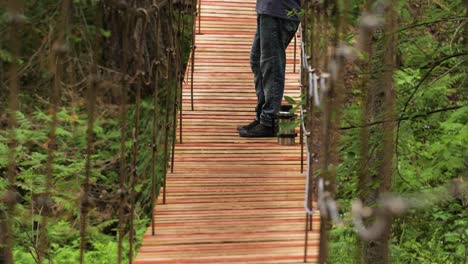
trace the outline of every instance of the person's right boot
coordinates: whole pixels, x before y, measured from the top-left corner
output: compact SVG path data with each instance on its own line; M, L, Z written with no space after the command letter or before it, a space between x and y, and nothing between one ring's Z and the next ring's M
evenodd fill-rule
M276 137L276 133L274 128L275 127L271 126L272 127L259 123L258 124L248 129L240 130L238 134L242 137L252 137L250 138L259 137Z

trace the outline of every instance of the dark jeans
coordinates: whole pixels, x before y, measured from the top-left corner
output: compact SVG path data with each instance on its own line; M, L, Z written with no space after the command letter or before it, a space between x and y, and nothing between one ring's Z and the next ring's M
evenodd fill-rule
M278 114L281 104L284 92L286 63L286 49L294 36L300 22L298 21L283 19L259 14L257 17L257 29L252 46L250 62L252 70L254 74L255 88L258 101L256 109L256 118L264 125L271 127Z

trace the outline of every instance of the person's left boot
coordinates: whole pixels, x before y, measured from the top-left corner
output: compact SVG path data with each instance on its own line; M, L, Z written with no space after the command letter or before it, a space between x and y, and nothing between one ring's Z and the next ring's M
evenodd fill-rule
M273 128L260 123L255 126L251 127L251 128L239 131L239 135L242 137L276 137L276 133L274 128Z
M242 130L247 130L259 124L260 122L257 120L255 120L250 123L246 125L240 126L237 127L237 131L240 132Z

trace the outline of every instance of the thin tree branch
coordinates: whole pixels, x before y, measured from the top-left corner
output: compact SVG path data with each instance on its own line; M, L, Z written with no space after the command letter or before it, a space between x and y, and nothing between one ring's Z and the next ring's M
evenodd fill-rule
M466 17L451 17L449 18L445 18L432 21L424 22L410 25L406 27L402 28L397 31L397 33L411 29L418 27L435 24L438 23L453 21L457 21L459 20L463 21L464 20L468 20L468 18Z
M347 130L351 129L368 127L389 122L400 122L404 120L411 120L417 118L426 117L433 114L443 112L459 109L468 106L468 105L464 105L460 106L453 106L445 108L435 110L420 114L419 114L412 116L406 116L395 119L385 120L381 120L369 123L362 125L356 125L344 127L341 127L340 130Z
M407 100L403 108L401 117L403 117L408 106L410 102L421 86L428 77L429 77L433 70L443 63L445 61L452 58L457 57L468 55L468 51L463 53L459 53L450 55L433 62L431 67L420 80L418 84L415 87L412 93L408 99Z

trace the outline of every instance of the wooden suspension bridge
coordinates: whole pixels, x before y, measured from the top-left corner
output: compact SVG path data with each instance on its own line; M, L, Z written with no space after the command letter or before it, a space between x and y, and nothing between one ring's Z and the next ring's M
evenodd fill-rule
M0 142L8 149L4 180L0 195L0 263L15 263L15 247L23 242L17 234L28 226L19 227L18 219L31 219L31 244L23 245L37 263L51 262L55 256L48 224L54 219L55 197L61 191L81 194L69 199L80 208L69 212L79 224L79 263L86 263L95 255L85 255L90 249L89 227L96 221L93 211L103 208L93 202L99 200L114 205L117 215L117 264L126 260L135 264L166 263L328 263L328 237L333 223L343 223L334 197L339 156L340 120L346 96L345 83L346 64L356 60L367 70L373 68L373 34L381 27L390 32L397 32L396 1L370 9L371 0L364 7L355 50L367 56L355 56L352 48L339 42L349 20L347 2L342 6L337 2L303 1L302 25L287 53L285 96L305 98L300 105L301 121L299 142L291 146L279 145L276 138L240 138L236 128L253 120L256 98L249 60L252 41L256 28L255 0L228 0L146 1L146 7L139 7L139 1L120 1L108 0L97 3L109 17L110 35L105 38L115 46L111 58L118 57L110 68L100 65L102 32L97 33L96 44L81 52L93 55L87 69L79 75L85 79L75 86L86 91L86 143L81 150L73 148L73 157L86 156L84 167L66 177L83 180L73 191L56 184L55 173L58 153L68 153L69 144L59 144L61 89L75 82L75 62L66 35L73 22L73 0L61 1L55 28L49 34L52 46L42 53L49 56L50 88L48 134L39 153L48 159L43 166L21 165L17 149L23 143L16 134L19 123L21 77L27 75L20 65L22 55L21 41L26 22L22 0L1 3L7 7L8 41L11 53L7 82L8 96L7 130ZM367 141L382 137L382 155L376 155L381 184L370 197L390 191L394 163L394 130L405 117L406 106L400 119L394 119L396 96L392 79L396 66L397 42L395 33L385 39L384 61L382 90L372 89L369 73L359 77L365 102L362 106L362 124L351 128L360 128L359 170L358 189L364 190L367 183L376 182L369 165L371 148ZM354 201L351 214L354 227L361 240L357 250L365 253L361 260L367 263L389 263L389 241L393 219L413 209L432 208L436 202L447 202L447 196L459 199L468 187L460 177L449 186L410 196L386 196L371 210L368 206L377 201ZM98 107L98 90L113 94L119 103L118 113L120 133L118 138L119 153L112 166L118 174L118 182L94 182L93 175L96 137L94 129ZM140 196L151 200L151 223L143 237L142 244L135 258L135 204ZM141 125L142 89L151 90L153 97L151 144L139 136L151 130ZM21 173L37 170L40 179L30 193L31 198L22 200ZM183 41L187 34L185 21L191 17L192 50L184 76L185 60ZM148 176L149 163L139 166L138 161L145 145L151 155L151 180ZM435 63L416 88L407 103L411 100L424 80L443 59ZM129 112L127 106L134 99L133 126L128 120ZM96 25L101 26L102 12L95 12ZM172 145L170 172L166 172L169 158L169 141ZM18 204L30 209L31 213L17 212ZM160 175L156 166L163 158L164 172ZM371 114L370 109L377 102L384 105ZM371 243L380 244L379 249L368 250ZM137 184L145 185L146 191L137 190ZM367 123L367 119L378 120L382 114L382 121ZM372 212L373 223L368 222L368 213ZM128 252L123 252L128 238ZM389 8L386 15L378 13ZM462 53L447 58L467 55Z
M304 263L304 237L306 222L304 207L305 173L301 173L301 154L300 145L282 146L276 143L276 138L240 138L235 127L248 123L253 119L256 100L253 78L249 62L250 47L256 26L255 0L201 0L200 7L201 16L197 18L197 34L195 44L193 86L192 88L190 71L187 72L182 96L183 106L180 116L183 121L183 143L176 144L173 173L168 172L166 188L167 195L165 204L161 195L154 209L155 219L154 227L149 227L143 238L142 246L135 260L134 264L155 263ZM294 48L300 54L300 47L291 44L287 52L287 66L285 96L300 96L299 59L295 59ZM318 254L318 236L319 217L317 213L313 218L313 228L309 233L307 257L308 262L315 262ZM193 111L191 96L193 87Z

